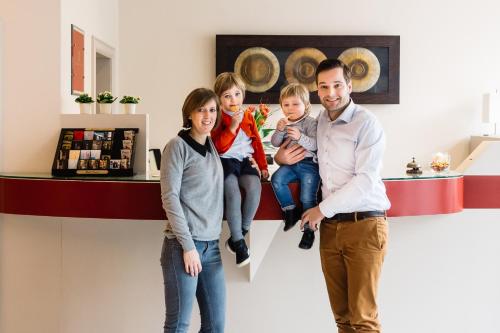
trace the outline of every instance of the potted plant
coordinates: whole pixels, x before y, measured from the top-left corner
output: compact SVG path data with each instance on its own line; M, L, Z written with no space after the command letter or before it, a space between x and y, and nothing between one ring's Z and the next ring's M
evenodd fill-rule
M86 93L81 93L75 100L75 102L79 103L80 107L80 113L83 114L92 114L92 110L91 106L94 101L91 96L90 96Z
M135 114L136 106L142 98L138 97L124 95L120 101L120 103L124 105L125 114Z
M111 114L112 104L117 98L118 97L113 97L113 96L110 91L105 91L100 93L99 93L96 99L99 104L99 113L104 114Z

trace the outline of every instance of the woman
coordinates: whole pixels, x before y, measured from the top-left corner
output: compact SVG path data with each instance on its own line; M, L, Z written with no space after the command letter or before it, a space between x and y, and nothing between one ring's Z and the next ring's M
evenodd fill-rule
M223 172L220 160L209 134L220 119L217 96L209 89L197 88L186 97L182 110L184 130L180 131L177 136L168 142L163 152L161 163L161 191L162 203L168 219L162 251L161 258L165 290L166 316L164 332L187 332L191 315L193 303L196 295L201 315L201 332L223 332L225 319L225 301L226 297L224 275L218 242L220 235L223 216Z

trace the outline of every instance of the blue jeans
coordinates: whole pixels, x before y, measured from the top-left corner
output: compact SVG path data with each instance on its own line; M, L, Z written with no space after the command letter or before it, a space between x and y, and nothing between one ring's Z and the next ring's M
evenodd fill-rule
M271 183L275 194L280 205L283 210L288 209L292 209L297 206L292 197L291 191L288 186L289 182L300 181L300 200L304 211L317 205L317 196L320 180L318 164L313 162L312 160L303 160L292 165L283 165L271 176Z
M161 255L161 264L163 272L165 294L166 314L164 333L183 333L188 331L195 296L200 309L201 321L200 333L224 333L225 320L226 296L224 273L219 248L219 241L194 241L201 260L202 270L197 277L193 277L185 272L183 257L183 250L179 242L175 239L169 239L165 237Z

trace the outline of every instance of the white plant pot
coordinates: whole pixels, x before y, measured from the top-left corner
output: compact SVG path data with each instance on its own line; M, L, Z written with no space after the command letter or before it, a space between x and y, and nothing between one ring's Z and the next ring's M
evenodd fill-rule
M81 114L92 114L92 103L79 103L80 111Z
M99 103L99 114L111 114L112 112L112 104L110 103Z
M124 108L124 113L127 114L135 114L136 112L136 105L138 104L130 103L125 103L123 104Z

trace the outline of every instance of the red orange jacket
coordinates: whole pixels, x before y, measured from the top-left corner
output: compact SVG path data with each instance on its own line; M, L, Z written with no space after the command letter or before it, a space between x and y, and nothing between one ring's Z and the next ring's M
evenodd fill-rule
M250 112L245 112L242 121L236 131L236 135L231 132L229 128L231 121L231 117L222 111L222 118L218 127L212 130L211 135L212 140L219 154L222 154L229 150L233 143L239 130L243 130L246 135L252 140L252 146L254 150L253 157L256 161L260 170L267 170L268 168L265 154L261 140L253 116Z

